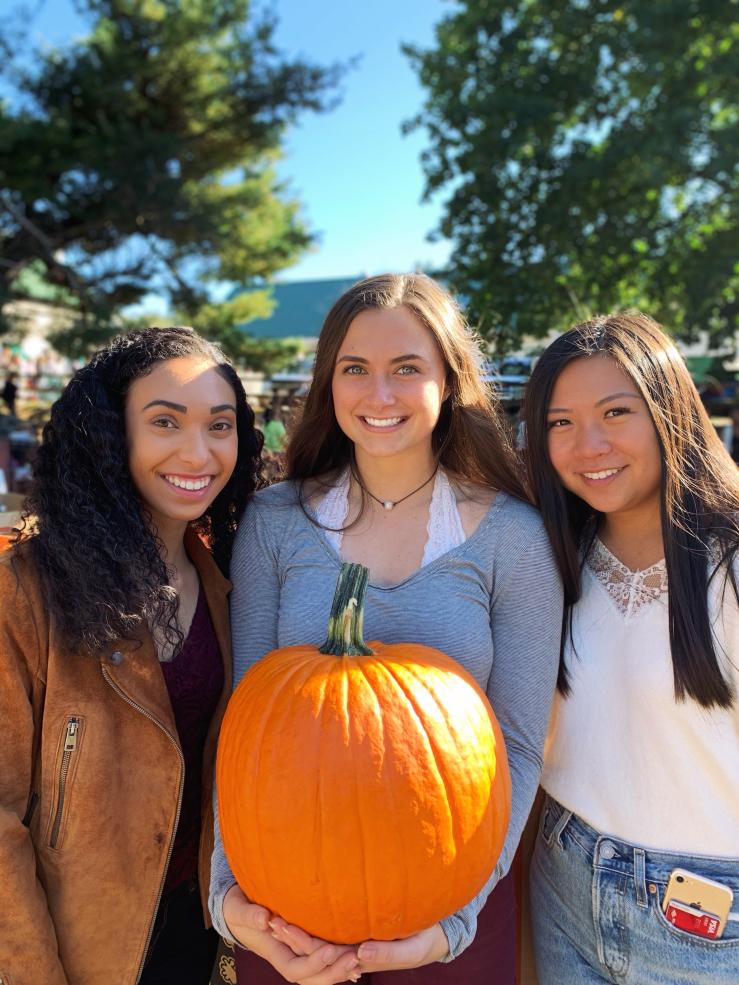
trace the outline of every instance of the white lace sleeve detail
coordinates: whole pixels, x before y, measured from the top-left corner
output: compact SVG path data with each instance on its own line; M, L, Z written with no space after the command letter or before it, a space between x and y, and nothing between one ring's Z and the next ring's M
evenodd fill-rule
M466 537L461 521L453 489L444 471L440 468L437 473L434 484L427 527L428 538L425 547L422 562L422 567L465 541Z
M332 486L321 499L316 508L315 513L316 520L324 529L324 533L327 539L336 552L340 555L343 534L341 529L346 522L349 506L350 474L348 468L339 478L336 485Z

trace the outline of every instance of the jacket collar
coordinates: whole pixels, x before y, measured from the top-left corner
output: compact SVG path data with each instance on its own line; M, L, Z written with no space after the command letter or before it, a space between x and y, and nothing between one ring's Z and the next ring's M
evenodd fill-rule
M138 640L119 640L102 658L103 675L124 700L165 728L175 738L177 734L171 704L152 637L148 631L144 631ZM197 571L205 595L224 666L225 682L225 693L230 693L232 682L231 649L228 602L231 583L220 572L208 549L194 530L188 528L185 537L186 550Z

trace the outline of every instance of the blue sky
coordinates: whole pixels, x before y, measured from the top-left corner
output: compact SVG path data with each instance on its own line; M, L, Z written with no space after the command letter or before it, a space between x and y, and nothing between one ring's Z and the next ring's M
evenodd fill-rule
M447 242L429 243L425 238L438 222L442 202L422 203L423 177L419 158L427 140L423 130L402 137L401 124L419 110L425 95L400 47L402 41L427 46L433 42L433 27L454 5L448 0L374 0L372 5L344 0L277 0L271 5L279 19L277 42L287 55L302 55L323 65L361 55L360 63L344 78L342 103L328 115L306 115L288 137L280 173L302 205L303 216L318 238L317 247L279 277L283 280L348 276L443 265L451 248ZM40 44L65 44L85 31L84 22L76 15L73 0L31 0L30 7L38 11L32 21L31 40ZM4 14L16 5L3 0Z

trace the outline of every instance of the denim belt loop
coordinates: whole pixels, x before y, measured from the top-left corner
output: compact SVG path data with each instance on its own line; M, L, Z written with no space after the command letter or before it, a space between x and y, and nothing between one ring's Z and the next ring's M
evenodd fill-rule
M550 838L550 842L555 839L560 848L565 848L561 840L561 836L570 820L573 816L573 812L563 808L560 816L551 832Z
M646 881L645 851L640 848L634 848L634 878L636 890L637 906L644 908L648 908Z

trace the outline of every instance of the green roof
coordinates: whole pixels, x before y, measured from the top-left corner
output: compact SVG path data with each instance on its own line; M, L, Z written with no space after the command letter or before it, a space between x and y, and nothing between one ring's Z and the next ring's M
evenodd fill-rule
M239 326L243 331L260 338L317 337L327 314L333 304L359 277L304 281L273 284L272 291L275 304L271 317L252 320ZM245 292L238 288L231 295L231 299Z

